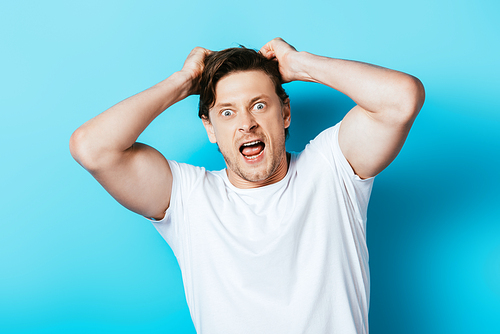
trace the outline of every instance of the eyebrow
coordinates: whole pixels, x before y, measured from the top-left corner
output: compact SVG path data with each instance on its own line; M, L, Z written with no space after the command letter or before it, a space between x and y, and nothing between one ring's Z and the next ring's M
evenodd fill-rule
M261 99L269 99L269 96L265 95L267 94L262 94L253 98L249 101L248 105L250 105ZM230 102L226 102L224 103L216 104L214 107L214 108L229 107L233 106L234 104Z

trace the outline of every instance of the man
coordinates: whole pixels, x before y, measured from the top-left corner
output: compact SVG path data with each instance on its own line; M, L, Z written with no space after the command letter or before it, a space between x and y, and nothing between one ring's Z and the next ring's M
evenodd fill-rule
M366 212L374 176L383 170L398 154L424 101L424 89L419 80L407 74L363 63L317 56L306 52L299 52L278 37L266 44L259 52L241 48L213 52L202 48L193 49L181 70L153 87L119 103L81 126L72 136L70 146L72 154L104 187L113 197L130 210L155 219L155 226L173 249L182 271L188 305L197 331L203 333L368 333L369 280L368 259L365 236ZM200 93L200 115L211 142L217 143L228 168L215 172L167 160L151 147L135 142L141 132L165 109L188 96ZM358 104L338 124L322 132L299 154L286 153L285 139L291 116L289 100L280 84L296 80L322 83L346 94Z

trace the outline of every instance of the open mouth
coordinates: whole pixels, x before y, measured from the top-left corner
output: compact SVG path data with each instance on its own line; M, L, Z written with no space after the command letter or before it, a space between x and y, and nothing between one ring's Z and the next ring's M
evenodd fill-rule
M242 155L247 159L252 160L258 158L264 151L265 145L262 141L258 140L257 140L242 144L239 149Z

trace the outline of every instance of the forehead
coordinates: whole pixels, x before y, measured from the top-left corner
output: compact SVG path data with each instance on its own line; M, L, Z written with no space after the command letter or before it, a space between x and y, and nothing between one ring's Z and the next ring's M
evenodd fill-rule
M263 71L257 70L253 70L251 71L240 71L231 73L225 76L217 82L216 89L216 98L214 106L215 107L219 104L231 103L232 104L243 103L259 95L265 95L278 98L276 93L274 84L270 77Z

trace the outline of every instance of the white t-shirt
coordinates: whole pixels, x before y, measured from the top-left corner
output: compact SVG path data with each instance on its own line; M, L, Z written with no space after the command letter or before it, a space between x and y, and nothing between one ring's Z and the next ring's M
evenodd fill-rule
M300 154L292 154L287 177L276 183L256 189L238 189L230 183L224 170L213 172L186 164L169 161L173 176L171 203L163 219L153 223L171 247L180 265L188 305L197 332L205 334L246 333L315 333L368 333L369 279L368 256L365 234L367 207L374 178L363 180L356 176L338 146L339 124L320 133Z

